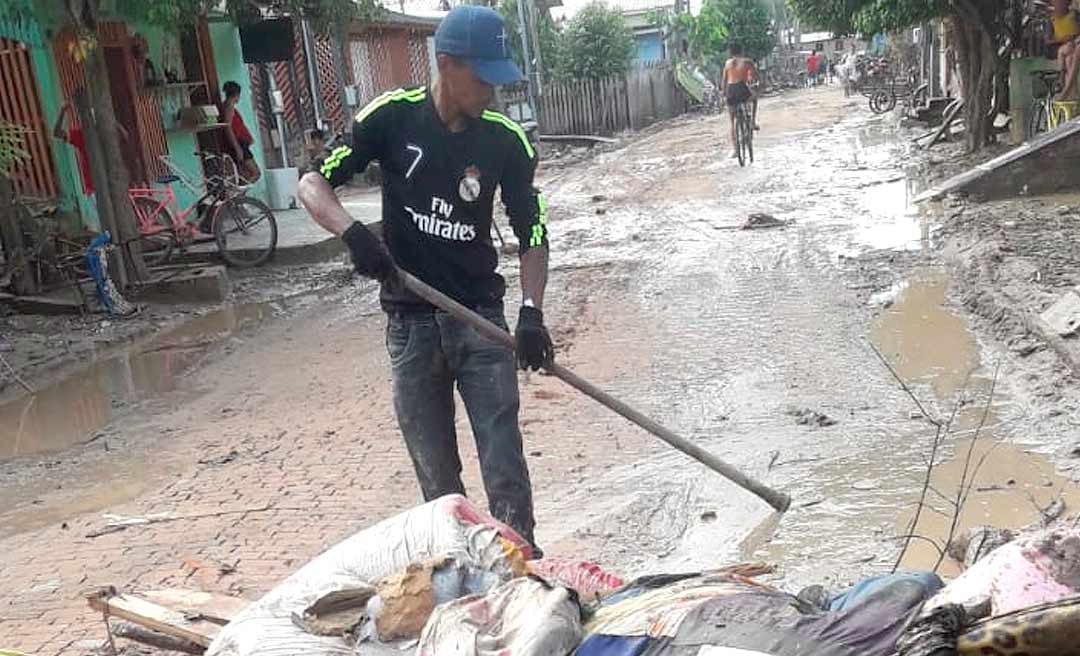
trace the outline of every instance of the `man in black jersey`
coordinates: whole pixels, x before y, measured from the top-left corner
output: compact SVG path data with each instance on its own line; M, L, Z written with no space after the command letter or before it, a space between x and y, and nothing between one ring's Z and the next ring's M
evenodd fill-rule
M380 303L388 316L386 341L392 367L395 411L426 500L464 491L455 429L453 388L456 383L472 426L491 512L535 545L532 491L518 423L519 399L516 366L535 370L552 360L553 346L541 314L549 262L545 201L533 184L537 154L520 126L498 112L489 111L495 86L523 79L510 57L508 35L498 13L484 6L458 6L443 19L435 36L438 76L430 87L384 92L355 116L351 145L335 147L316 169L301 179L298 196L317 223L345 240L357 272L381 281ZM496 271L498 256L490 237L493 205L497 187L519 243L523 300L515 332L516 355L502 345L491 343L473 329L404 289L394 274L394 264L506 329L503 307L505 281ZM343 209L332 189L379 160L382 173L383 244Z

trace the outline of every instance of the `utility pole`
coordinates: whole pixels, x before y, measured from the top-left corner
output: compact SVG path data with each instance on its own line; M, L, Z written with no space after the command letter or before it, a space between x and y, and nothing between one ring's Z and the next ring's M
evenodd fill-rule
M530 107L535 114L537 110L536 78L535 78L530 45L529 30L527 26L525 4L528 0L517 0L517 10L519 26L519 35L521 40L523 57L526 69L527 87L527 94Z
M538 98L543 96L543 65L541 48L538 33L538 28L540 17L540 9L533 0L527 0L529 3L529 32L532 40L534 59L534 72L536 84L535 94Z
M308 84L312 100L316 128L323 129L323 114L321 105L322 101L320 87L314 60L315 56L314 48L311 43L312 38L307 17L301 19L302 41L307 68Z

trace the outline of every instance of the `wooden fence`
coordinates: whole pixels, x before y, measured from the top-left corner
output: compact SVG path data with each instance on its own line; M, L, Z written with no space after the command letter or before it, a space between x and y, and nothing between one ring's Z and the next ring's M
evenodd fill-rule
M626 129L639 130L657 121L678 116L686 110L686 101L677 87L673 69L666 64L633 69L624 75L604 79L546 84L539 102L539 117L541 132L547 134L611 135Z

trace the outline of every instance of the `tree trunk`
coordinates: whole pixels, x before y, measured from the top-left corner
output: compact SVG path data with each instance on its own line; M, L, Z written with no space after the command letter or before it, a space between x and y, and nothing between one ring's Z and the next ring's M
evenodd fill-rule
M34 277L28 273L22 265L25 263L25 248L22 231L18 223L14 205L14 188L11 180L4 175L0 173L0 243L3 249L5 264L10 267L14 265L18 269L12 275L10 283L14 292L21 295L32 294L37 291Z
M986 146L992 141L993 133L995 82L999 65L994 36L962 19L953 18L951 22L956 44L956 53L964 102L965 138L967 150L973 152Z
M113 198L107 191L110 182L104 161L104 148L102 144L101 134L94 120L95 114L89 99L89 92L85 89L78 89L72 99L79 123L83 128L85 149L95 193L95 198L102 229L109 232L114 240L119 240L119 231L116 224L116 214L113 209ZM113 249L109 255L109 268L112 276L121 288L125 287L128 281L124 253L124 249Z
M136 219L127 195L130 184L130 175L123 158L112 100L104 54L100 46L92 49L84 64L88 98L96 122L92 124L96 128L102 149L105 184L100 186L95 178L95 188L98 196L108 195L112 213L115 243L123 245L120 249L126 276L119 278L122 289L129 284L148 279L148 273L141 256ZM88 0L86 4L91 10L83 13L91 32L97 34L97 9L95 0ZM83 123L84 130L91 126Z

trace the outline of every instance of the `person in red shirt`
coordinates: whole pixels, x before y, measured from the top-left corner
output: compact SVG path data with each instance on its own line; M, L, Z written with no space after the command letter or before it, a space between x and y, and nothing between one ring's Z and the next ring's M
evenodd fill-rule
M818 80L819 58L815 50L811 50L811 54L807 57L807 62L808 86L816 86Z
M227 126L224 130L231 154L238 167L240 175L243 179L242 183L251 184L258 180L261 174L250 147L254 144L254 139L236 108L238 102L240 98L241 88L239 84L234 81L228 81L223 85L224 99L222 107L221 120Z
M82 128L76 123L74 109L70 102L66 102L61 108L53 130L53 137L70 145L74 148L82 182L84 196L92 197L95 192L89 160L87 153L84 134ZM116 126L118 134L125 144L129 141L129 135L124 127L117 121Z

